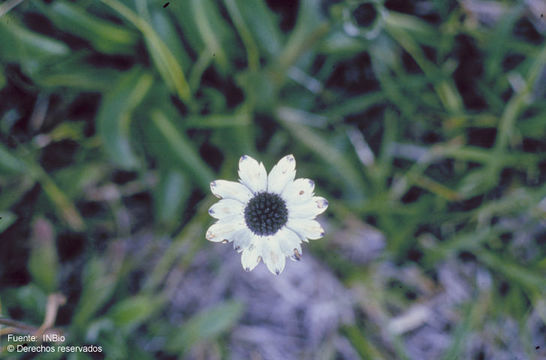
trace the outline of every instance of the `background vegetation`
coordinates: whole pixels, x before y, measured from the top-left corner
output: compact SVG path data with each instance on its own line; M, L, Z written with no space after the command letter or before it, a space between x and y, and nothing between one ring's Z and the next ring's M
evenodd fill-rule
M4 348L8 331L33 332L52 314L46 325L67 335L66 345L100 344L102 354L40 354L43 359L261 358L478 359L546 359L546 89L545 4L542 0L485 2L474 0L359 1L309 0L292 1L234 0L77 0L8 0L0 4L0 308ZM208 183L215 178L235 179L239 156L249 154L271 166L288 152L296 155L298 176L316 179L318 193L331 201L323 221L328 236L305 246L302 262L288 264L284 274L273 278L262 265L249 274L242 271L237 254L228 246L208 243L203 236L212 221L205 210L213 203ZM37 354L11 354L15 358L30 358Z

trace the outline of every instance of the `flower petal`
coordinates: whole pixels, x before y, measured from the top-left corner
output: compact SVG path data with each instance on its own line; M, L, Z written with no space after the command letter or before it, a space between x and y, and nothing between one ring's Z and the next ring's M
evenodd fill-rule
M288 228L284 227L275 235L278 240L279 246L282 252L286 256L292 256L294 253L294 249L298 249L298 250L301 255L301 248L300 244L301 240L299 236L294 232Z
M316 220L308 219L293 218L289 218L289 219L286 225L287 227L295 232L305 241L308 239L312 239L313 240L321 238L325 233L322 227Z
M328 207L328 201L322 197L315 196L312 198L305 202L296 204L291 204L288 206L289 216L295 218L304 218L313 219L318 215L324 212Z
M281 250L278 240L278 234L268 237L264 244L262 251L263 260L270 272L274 274L279 275L283 270L285 266L286 261L286 257Z
M258 264L261 258L260 253L261 246L254 245L254 239L252 239L253 244L245 249L243 251L241 257L241 262L243 267L245 271L250 271L254 269Z
M303 178L299 178L292 182L287 185L284 189L282 193L282 197L288 203L300 203L309 200L315 194L313 193L314 187L314 181L309 179Z
M252 198L253 194L245 185L235 182L223 180L216 180L210 183L211 190L214 195L219 198L232 199L245 203Z
M218 220L215 224L211 225L207 231L206 235L206 239L213 242L217 242L224 241L228 242L232 240L232 235L237 231L245 228L246 225L243 218L239 218L236 220L226 221Z
M268 184L267 191L279 194L281 194L283 190L290 182L294 180L296 171L295 170L296 161L293 155L287 155L280 160L272 169L268 177Z
M249 229L245 227L245 228L238 231L234 233L232 237L234 249L239 252L241 252L249 246L251 242L253 235Z
M253 193L257 193L265 191L267 188L267 173L263 163L259 163L254 159L247 155L243 155L239 161L239 170L238 172L241 182L249 188Z
M216 203L211 206L208 211L211 216L217 219L221 219L226 218L233 216L239 216L243 217L244 211L244 205L240 201L232 199L222 199Z

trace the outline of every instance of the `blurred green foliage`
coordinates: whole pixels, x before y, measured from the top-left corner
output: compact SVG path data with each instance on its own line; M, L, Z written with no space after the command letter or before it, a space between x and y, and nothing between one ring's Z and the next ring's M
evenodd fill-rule
M507 312L523 325L528 314L546 294L546 252L544 236L546 184L546 104L544 100L546 52L543 34L533 28L523 2L503 1L501 14L492 23L454 1L426 1L424 16L411 2L301 0L290 8L259 0L200 0L153 2L144 0L56 1L27 0L0 18L0 301L0 315L38 326L44 320L47 295L58 291L69 298L56 323L66 329L72 344L101 343L108 358L152 359L147 343L154 337L166 338L163 354L184 354L194 343L217 342L243 317L245 305L231 298L173 324L165 310L173 290L165 279L174 267L182 272L205 242L209 182L215 178L236 179L235 166L243 153L263 160L269 169L283 154L294 153L298 162L298 175L317 179L319 192L330 200L330 238L309 245L310 250L334 271L347 286L367 282L369 268L330 254L338 250L330 241L351 217L372 224L385 234L388 247L379 262L390 260L401 266L414 263L433 279L439 264L468 257L491 271L495 285L488 303L469 303L445 359L460 358L466 335L481 324L472 319L477 312L483 318ZM403 344L395 341L395 350L385 350L368 336L374 326L359 324L339 330L364 358L408 358ZM371 295L387 310L390 305L409 306L413 300L398 296L395 289L383 288ZM146 227L154 233L149 239L128 247L126 241ZM516 251L510 240L522 233L531 235ZM367 19L355 11L365 2ZM92 358L80 353L69 359ZM52 353L41 358L62 358Z

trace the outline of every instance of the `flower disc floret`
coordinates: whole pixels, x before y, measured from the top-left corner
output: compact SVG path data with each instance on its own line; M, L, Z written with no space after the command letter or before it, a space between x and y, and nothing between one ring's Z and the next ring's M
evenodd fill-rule
M287 223L288 217L288 212L285 201L278 195L274 193L260 192L248 202L244 211L244 216L246 224L253 233L260 236L274 235L279 230Z

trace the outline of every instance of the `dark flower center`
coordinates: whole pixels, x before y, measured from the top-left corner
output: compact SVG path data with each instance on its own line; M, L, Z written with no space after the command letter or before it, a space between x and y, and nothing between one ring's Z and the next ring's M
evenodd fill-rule
M244 215L247 227L256 235L265 236L275 234L281 227L285 225L288 219L288 212L285 201L278 195L273 193L262 192L254 196L248 203L244 211Z

